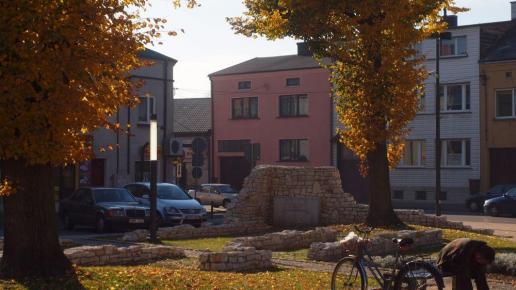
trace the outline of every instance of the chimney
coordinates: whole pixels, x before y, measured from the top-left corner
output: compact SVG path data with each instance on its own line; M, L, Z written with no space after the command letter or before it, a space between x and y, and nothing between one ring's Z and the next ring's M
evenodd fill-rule
M298 43L297 44L297 55L300 56L313 56L313 53L309 51L308 44L305 42L300 42Z
M458 26L458 16L456 15L445 15L444 18L445 22L449 23L448 24L448 28L453 28Z
M512 1L511 4L511 20L516 20L516 1Z

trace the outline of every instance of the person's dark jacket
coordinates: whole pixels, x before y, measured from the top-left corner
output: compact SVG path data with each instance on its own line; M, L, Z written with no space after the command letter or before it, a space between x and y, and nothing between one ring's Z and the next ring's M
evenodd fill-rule
M464 238L460 238L449 243L440 251L437 263L438 267L445 273L456 275L457 290L473 290L471 280L474 279L478 290L489 290L485 275L486 267L477 263L475 257L475 253L479 247L485 246L486 242Z

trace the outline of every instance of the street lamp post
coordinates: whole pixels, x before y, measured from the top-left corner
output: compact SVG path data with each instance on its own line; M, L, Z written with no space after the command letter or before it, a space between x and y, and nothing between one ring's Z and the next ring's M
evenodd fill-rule
M435 116L436 114L435 125L436 129L435 134L435 197L435 212L436 216L441 216L440 194L441 196L441 149L440 122L440 112L441 108L440 99L440 61L441 39L451 39L451 32L443 32L435 35L436 43L436 64L435 77L436 81L435 96Z
M150 180L150 189L151 193L150 200L150 241L154 243L158 243L157 234L157 162L158 164L157 155L157 118L154 113L151 118L150 125L150 169L151 173Z

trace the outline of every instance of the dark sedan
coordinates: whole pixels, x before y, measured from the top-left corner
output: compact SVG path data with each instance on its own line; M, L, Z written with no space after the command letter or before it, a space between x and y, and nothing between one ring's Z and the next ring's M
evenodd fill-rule
M481 211L483 208L484 202L489 199L501 196L506 192L512 188L516 187L516 185L510 184L505 184L501 185L497 185L489 189L486 193L476 194L466 199L466 207L472 211Z
M484 205L484 212L492 216L507 215L516 215L516 188L513 188L501 196L487 200Z
M95 228L97 232L104 232L110 229L114 229L144 227L148 224L150 213L148 206L141 205L129 191L123 188L82 188L73 193L69 198L63 199L60 203L59 212L66 229L73 229L74 225L91 226Z

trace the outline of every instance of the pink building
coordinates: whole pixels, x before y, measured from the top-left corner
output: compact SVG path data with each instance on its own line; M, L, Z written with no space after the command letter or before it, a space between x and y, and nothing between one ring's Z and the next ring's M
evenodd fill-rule
M328 72L313 59L304 44L298 44L298 55L255 58L219 71L210 75L212 86L213 137L212 174L215 180L240 188L243 180L247 176L254 165L265 164L307 166L330 166L334 157L332 151L332 108L331 91Z

